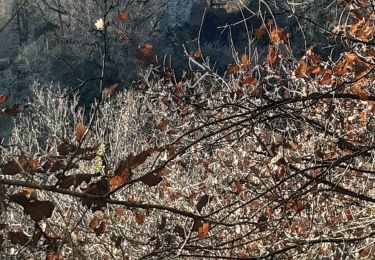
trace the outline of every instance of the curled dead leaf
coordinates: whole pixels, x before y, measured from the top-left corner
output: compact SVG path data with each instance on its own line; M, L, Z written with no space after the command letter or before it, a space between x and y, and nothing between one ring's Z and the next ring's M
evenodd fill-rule
M76 125L76 131L75 136L78 143L81 142L82 139L84 135L86 130L84 124L81 122Z
M206 237L209 231L210 227L209 223L201 223L203 224L199 227L198 231L198 235L201 239L202 238Z
M306 62L302 60L296 70L295 74L297 78L301 78L306 75L307 69L307 64Z
M250 65L250 60L248 55L247 54L243 54L241 57L241 62L242 64L247 66Z
M115 83L111 85L103 90L103 94L106 95L111 95L113 91L117 88L119 84L117 83Z

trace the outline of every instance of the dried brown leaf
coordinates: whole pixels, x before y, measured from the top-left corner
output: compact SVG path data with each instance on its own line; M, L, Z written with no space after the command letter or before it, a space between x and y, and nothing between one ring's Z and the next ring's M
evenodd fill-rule
M84 124L81 122L79 122L76 126L76 130L75 134L76 140L78 143L81 142L82 139L84 135L86 130Z
M306 62L302 60L297 68L295 73L296 77L301 78L306 75L307 69L307 64Z
M124 21L128 20L128 19L130 15L130 13L128 12L125 12L121 13L121 14L117 16L116 21L118 23L124 22Z
M151 173L150 173L146 175L141 178L141 180L142 182L150 187L158 185L162 180L162 177L157 175L155 175Z
M103 234L104 234L107 229L108 225L108 221L106 220L104 220L100 223L99 227L95 228L94 229L95 232L97 236L99 236Z
M106 95L111 95L112 93L119 85L118 83L115 83L111 85L103 90L103 94Z
M49 201L35 201L31 202L28 202L24 207L24 211L25 213L30 215L31 219L37 222L38 222L45 218L50 218L52 215L53 211L55 207L53 203Z
M3 95L0 95L0 104L2 104L6 102L7 101L7 97Z
M198 231L198 235L201 239L202 238L206 237L209 231L210 226L209 223L201 223L203 224L199 227Z
M266 26L267 25L263 24L257 29L256 29L255 33L255 37L258 39L262 39L260 38L265 34L267 30L266 31Z
M199 213L200 212L202 211L200 210L204 209L202 208L206 206L208 202L210 197L209 196L205 194L206 195L201 196L199 199L197 205L196 203L196 207Z
M116 175L110 178L108 183L110 188L112 188L112 189L120 186L126 183L127 181L127 175Z
M19 231L15 232L9 231L7 235L8 239L13 244L26 245L30 240L30 239L23 231Z
M137 212L135 216L136 222L138 225L142 225L144 223L145 217L144 213L143 213L139 211L140 212Z
M20 164L13 160L8 162L4 165L0 166L1 172L4 175L15 175L20 173L24 171L23 170Z
M0 114L12 116L16 116L18 114L23 112L31 105L27 104L24 104L26 105L15 105L11 107L3 108L5 109L0 110Z
M93 216L95 217L90 221L89 225L90 229L95 230L100 224L100 220L97 216Z

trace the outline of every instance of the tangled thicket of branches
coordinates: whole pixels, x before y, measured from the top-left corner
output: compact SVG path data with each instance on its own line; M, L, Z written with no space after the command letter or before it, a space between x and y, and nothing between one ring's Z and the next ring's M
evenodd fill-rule
M132 89L113 95L116 84L105 88L104 75L100 76L101 94L90 113L83 113L74 97L68 100L63 92L53 93L47 88L36 87L33 104L4 108L0 113L7 115L21 114L10 141L1 145L0 207L1 215L0 236L1 256L34 257L52 259L119 259L218 258L223 259L320 258L375 258L374 238L375 166L374 113L375 109L374 32L375 9L371 1L339 1L348 19L333 28L326 28L327 37L342 41L346 49L336 56L322 57L315 48L308 48L302 58L296 59L288 45L288 33L273 22L265 23L253 33L253 40L267 37L270 43L267 56L263 62L246 53L236 54L225 75L218 75L200 50L187 55L192 72L177 80L172 70L156 67L147 70ZM102 54L102 73L105 73L105 50ZM150 47L145 46L141 55L148 57ZM6 103L3 96L0 102Z

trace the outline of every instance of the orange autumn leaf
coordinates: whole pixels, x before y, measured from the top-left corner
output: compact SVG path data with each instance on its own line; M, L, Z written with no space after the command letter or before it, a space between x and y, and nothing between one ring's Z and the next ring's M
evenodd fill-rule
M250 63L249 56L247 54L243 54L241 57L241 63L244 65L249 65Z
M352 64L355 60L356 62L357 56L355 53L347 53L344 57L346 62L350 64Z
M136 58L140 60L152 60L153 58L153 48L152 44L148 44L150 43L146 44L140 48L139 49Z
M352 88L354 92L360 99L361 100L366 101L370 98L369 97L362 85L357 83L358 84L352 87L354 88Z
M34 188L24 187L21 192L22 194L29 195L32 193L34 193L36 190Z
M100 220L97 216L93 216L95 217L90 221L89 225L90 229L94 230L96 228L100 225Z
M291 151L295 151L298 147L298 144L296 143L291 143L290 145L290 149Z
M19 161L20 164L25 171L31 171L36 169L39 165L39 164L38 160L30 158L20 158Z
M325 85L329 85L333 82L332 81L331 75L325 75L322 79L317 82L320 84Z
M116 19L117 23L120 23L125 21L128 20L130 13L128 12L124 12L122 13L119 15L118 15Z
M184 82L180 81L176 84L176 90L178 91L182 89L183 87L183 83Z
M317 63L321 62L322 60L321 56L314 54L309 55L308 57L312 62Z
M56 252L58 253L54 253L50 255L48 255L46 256L46 260L62 260L63 258L63 257L60 253Z
M119 84L117 83L115 83L111 85L103 90L103 94L109 95L112 94L113 91L117 88Z
M245 77L242 81L243 85L245 86L254 85L254 87L257 83L257 79L252 77Z
M202 224L198 229L198 235L200 238L204 238L208 234L210 226L209 223L202 223Z
M304 76L305 74L306 76L307 68L307 63L305 61L301 61L295 73L296 77L300 78Z
M318 74L320 72L321 68L319 65L314 65L309 68L309 73L316 74Z
M3 95L0 95L0 104L5 103L7 101L7 97Z
M274 68L279 59L278 57L276 48L273 46L269 46L268 54L266 58L266 62L270 67Z
M282 28L275 28L270 32L270 36L271 42L276 44L287 43L288 41L288 37L286 31Z
M111 177L109 180L108 184L110 188L115 188L120 186L126 183L127 181L127 176L125 175L116 176L118 175Z
M200 50L196 50L194 53L194 57L197 58L202 57L202 51Z
M363 20L361 19L356 19L356 20L350 27L350 33L351 35L355 35L355 33L359 28L362 23Z
M328 69L322 69L317 73L320 75L321 75L328 76L326 75L330 76L332 74L332 70Z
M164 119L160 122L161 123L156 126L158 130L159 129L161 131L165 132L167 129L170 121L168 119Z
M81 122L79 123L78 123L76 127L76 131L75 136L78 143L81 142L82 139L84 135L86 130L85 131L85 127L83 123Z
M100 227L95 228L94 230L97 236L102 235L100 234L104 234L107 229L108 225L108 221L102 221L99 226Z
M334 71L333 71L336 76L342 76L346 74L347 72L348 74L349 68L348 63L344 62L340 62L336 64L334 68Z
M115 210L116 213L119 214L124 214L125 212L125 208L121 207L116 207Z
M364 111L360 113L359 121L361 125L365 125L367 121L367 113L368 112Z
M360 39L364 41L367 41L371 35L372 33L372 25L371 25L369 20L367 19L366 18L365 22L362 27L358 32L357 30L356 36Z

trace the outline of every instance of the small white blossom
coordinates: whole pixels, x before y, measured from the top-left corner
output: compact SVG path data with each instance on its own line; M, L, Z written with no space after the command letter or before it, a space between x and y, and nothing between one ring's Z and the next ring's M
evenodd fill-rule
M101 18L97 20L95 24L96 29L99 30L104 30L104 19Z

